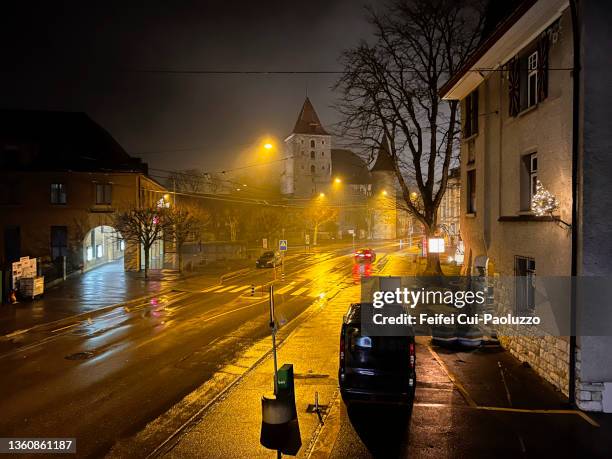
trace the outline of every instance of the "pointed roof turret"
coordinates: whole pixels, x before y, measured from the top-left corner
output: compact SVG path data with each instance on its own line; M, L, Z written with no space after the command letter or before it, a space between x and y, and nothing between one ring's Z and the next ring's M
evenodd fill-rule
M388 141L386 137L385 137L382 142L378 152L377 157L370 171L372 172L379 171L395 171L394 162L389 152Z
M292 133L297 134L329 135L322 126L317 114L313 106L308 97L307 96L294 127Z

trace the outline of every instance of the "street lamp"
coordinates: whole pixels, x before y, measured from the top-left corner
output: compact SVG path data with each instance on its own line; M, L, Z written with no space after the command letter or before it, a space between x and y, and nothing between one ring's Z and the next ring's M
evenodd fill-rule
M334 179L334 183L339 184L342 182L341 178L337 177Z
M387 196L388 194L389 193L385 190L383 190L382 193L383 196Z
M325 193L321 192L319 194L319 198L323 198L325 197Z
M265 143L264 145L264 149L269 150L271 150L273 147L274 146L270 143Z

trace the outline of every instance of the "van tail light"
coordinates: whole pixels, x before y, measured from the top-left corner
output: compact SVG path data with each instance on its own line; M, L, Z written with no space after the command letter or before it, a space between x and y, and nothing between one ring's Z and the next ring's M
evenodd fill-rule
M409 352L410 366L413 370L415 367L416 360L415 349L415 345L412 341L409 345Z

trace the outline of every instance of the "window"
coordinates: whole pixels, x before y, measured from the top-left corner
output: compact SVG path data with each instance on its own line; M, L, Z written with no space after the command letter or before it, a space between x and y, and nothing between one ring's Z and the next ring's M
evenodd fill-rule
M520 197L521 209L523 211L531 211L531 201L537 190L537 181L538 174L537 153L532 153L522 156L521 173L521 193Z
M66 204L66 189L65 184L61 183L51 183L51 204Z
M517 313L533 312L535 308L535 272L536 266L534 258L519 256L515 256L515 303Z
M110 205L112 202L112 184L96 184L96 204L103 205Z
M311 151L311 159L315 159L315 152L313 151Z
M540 38L507 64L508 74L509 104L509 116L516 116L522 111L535 106L546 98L548 94L548 59L549 49L548 34L544 33Z
M59 257L67 255L68 238L67 237L67 226L51 226L50 233L51 257L53 261Z
M315 166L313 165L311 165L311 174L315 174Z
M323 141L322 139L321 144L324 145L325 143L324 139Z
M324 157L324 152L321 152L321 156Z
M321 165L321 170L324 170L325 168L324 164L322 167Z
M93 260L93 249L91 246L87 246L86 253L86 257L87 261L89 261Z
M315 140L311 140L310 143L311 148L315 148Z
M478 89L476 89L466 97L465 102L464 130L463 137L467 138L478 133Z
M467 213L472 214L476 213L476 170L468 170L467 173Z
M536 105L537 101L537 97L538 61L538 52L536 51L528 56L527 61L527 97L526 108Z
M96 245L96 258L102 258L103 254L103 247L101 244L97 244L99 245Z

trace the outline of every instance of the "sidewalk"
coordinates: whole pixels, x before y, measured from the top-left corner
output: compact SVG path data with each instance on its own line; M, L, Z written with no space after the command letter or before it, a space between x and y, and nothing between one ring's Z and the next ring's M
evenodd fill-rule
M359 286L352 286L342 290L333 298L321 306L311 317L286 338L278 352L279 365L290 363L294 364L296 401L302 445L298 456L303 458L309 449L309 444L320 424L316 413L308 413L307 408L314 403L316 391L323 409L332 403L337 392L337 367L338 333L344 313L351 302L359 300ZM268 358L248 374L225 395L223 399L214 405L197 424L181 438L167 456L176 458L191 457L225 458L230 457L276 457L276 453L261 446L259 441L261 425L261 395L273 392L273 360Z
M64 282L47 290L41 298L32 301L22 300L12 305L0 305L0 336L92 311L110 305L122 303L158 293L188 282L187 279L197 276L217 276L230 269L223 266L214 266L209 269L188 274L184 276L175 271L167 270L152 270L149 275L149 279L145 281L143 272L124 272L122 260L117 262L109 263L80 275L68 279Z

